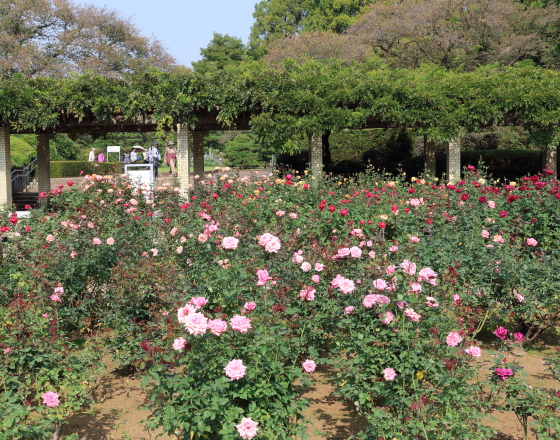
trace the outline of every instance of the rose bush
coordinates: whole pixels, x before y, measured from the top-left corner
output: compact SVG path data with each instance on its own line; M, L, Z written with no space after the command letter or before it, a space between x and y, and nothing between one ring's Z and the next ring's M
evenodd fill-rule
M369 171L355 179L326 178L315 184L304 174L281 179L271 175L251 180L222 174L205 178L186 199L170 186L156 189L153 198L144 196L124 179L89 175L82 184L54 196L49 210L33 210L30 219L16 219L11 211L3 213L4 258L0 278L0 307L6 317L13 315L16 303L31 314L16 318L27 326L16 338L11 329L0 340L4 368L24 353L20 335L43 334L45 339L26 338L30 355L10 368L21 373L33 372L35 358L56 371L59 344L65 345L82 372L89 371L93 341L118 364L143 373L153 415L145 425L184 438L235 438L256 434L257 438L287 438L306 435L301 411L309 404L299 396L312 377L311 371L332 363L337 393L352 402L370 423L362 438L433 438L443 432L450 438L487 438L489 431L479 422L497 394L508 401L509 408L520 415L539 410L544 399L529 393L515 367L499 365L484 373L486 385L472 386L480 376L475 359L482 354L479 333L491 336L500 325L509 332L497 332L504 344L530 343L558 318L558 258L560 184L550 175L533 176L500 185L472 167L461 181L443 183L436 180L392 178ZM63 408L79 409L85 402L83 392L64 391L65 373L32 386L32 408L37 406L42 394L52 391L60 395L60 405L42 412L43 417L32 417L34 423L50 427L53 414L70 414ZM1 395L20 409L10 412L27 418L27 391ZM540 413L543 420L554 415L558 404L548 401L549 413ZM52 349L34 342L53 338ZM524 390L517 402L511 383ZM43 313L57 318L43 322Z

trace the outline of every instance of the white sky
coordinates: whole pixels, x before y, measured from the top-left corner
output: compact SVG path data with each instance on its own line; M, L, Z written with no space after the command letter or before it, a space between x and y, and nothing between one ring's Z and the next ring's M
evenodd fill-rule
M119 11L123 17L128 18L138 27L143 35L148 37L153 35L164 44L170 54L176 58L179 63L191 68L191 62L200 60L200 49L206 47L211 40L214 32L240 38L247 44L250 29L254 22L253 14L257 0L149 0L74 0L78 4L92 4L98 6L104 6Z

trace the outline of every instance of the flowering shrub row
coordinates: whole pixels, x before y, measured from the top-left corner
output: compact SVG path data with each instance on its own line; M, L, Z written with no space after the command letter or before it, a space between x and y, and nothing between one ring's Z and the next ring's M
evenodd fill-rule
M506 352L517 344L530 342L558 319L558 256L560 183L546 174L503 184L491 181L472 167L461 181L449 183L420 179L387 181L382 175L367 173L354 180L312 182L306 175L241 179L222 172L198 182L194 195L182 199L176 187L156 188L154 200L138 193L126 180L88 175L81 186L55 195L51 211L33 211L31 219L19 219L7 212L1 232L5 236L0 305L7 322L18 322L0 342L4 362L19 376L29 374L37 357L53 366L58 346L68 347L85 375L96 365L91 348L102 342L117 363L142 371L152 413L145 426L184 438L304 438L307 429L301 412L310 403L299 397L316 369L331 365L338 394L352 402L370 423L362 438L443 438L484 439L491 433L480 421L498 399L504 399L528 427L530 414L538 414L531 422L542 438L552 438L559 399L527 388L515 363L501 361L488 372L479 372L480 333L495 337ZM8 411L26 407L19 420L32 420L39 431L58 425L86 402L87 386L64 373L47 382L35 380L20 397L10 397ZM44 339L29 336L47 334Z

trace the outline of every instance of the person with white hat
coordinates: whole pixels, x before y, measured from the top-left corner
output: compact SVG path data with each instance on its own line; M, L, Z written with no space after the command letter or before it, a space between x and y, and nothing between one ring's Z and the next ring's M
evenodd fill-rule
M94 162L95 160L95 152L96 150L93 146L89 154L88 161L90 162Z

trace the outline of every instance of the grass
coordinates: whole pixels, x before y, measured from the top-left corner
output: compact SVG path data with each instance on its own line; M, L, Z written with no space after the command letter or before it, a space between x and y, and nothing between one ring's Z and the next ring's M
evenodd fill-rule
M23 140L18 138L14 136L10 136L10 153L11 165L17 167L22 167L26 165L30 162L30 159L37 155L33 147L28 143Z

